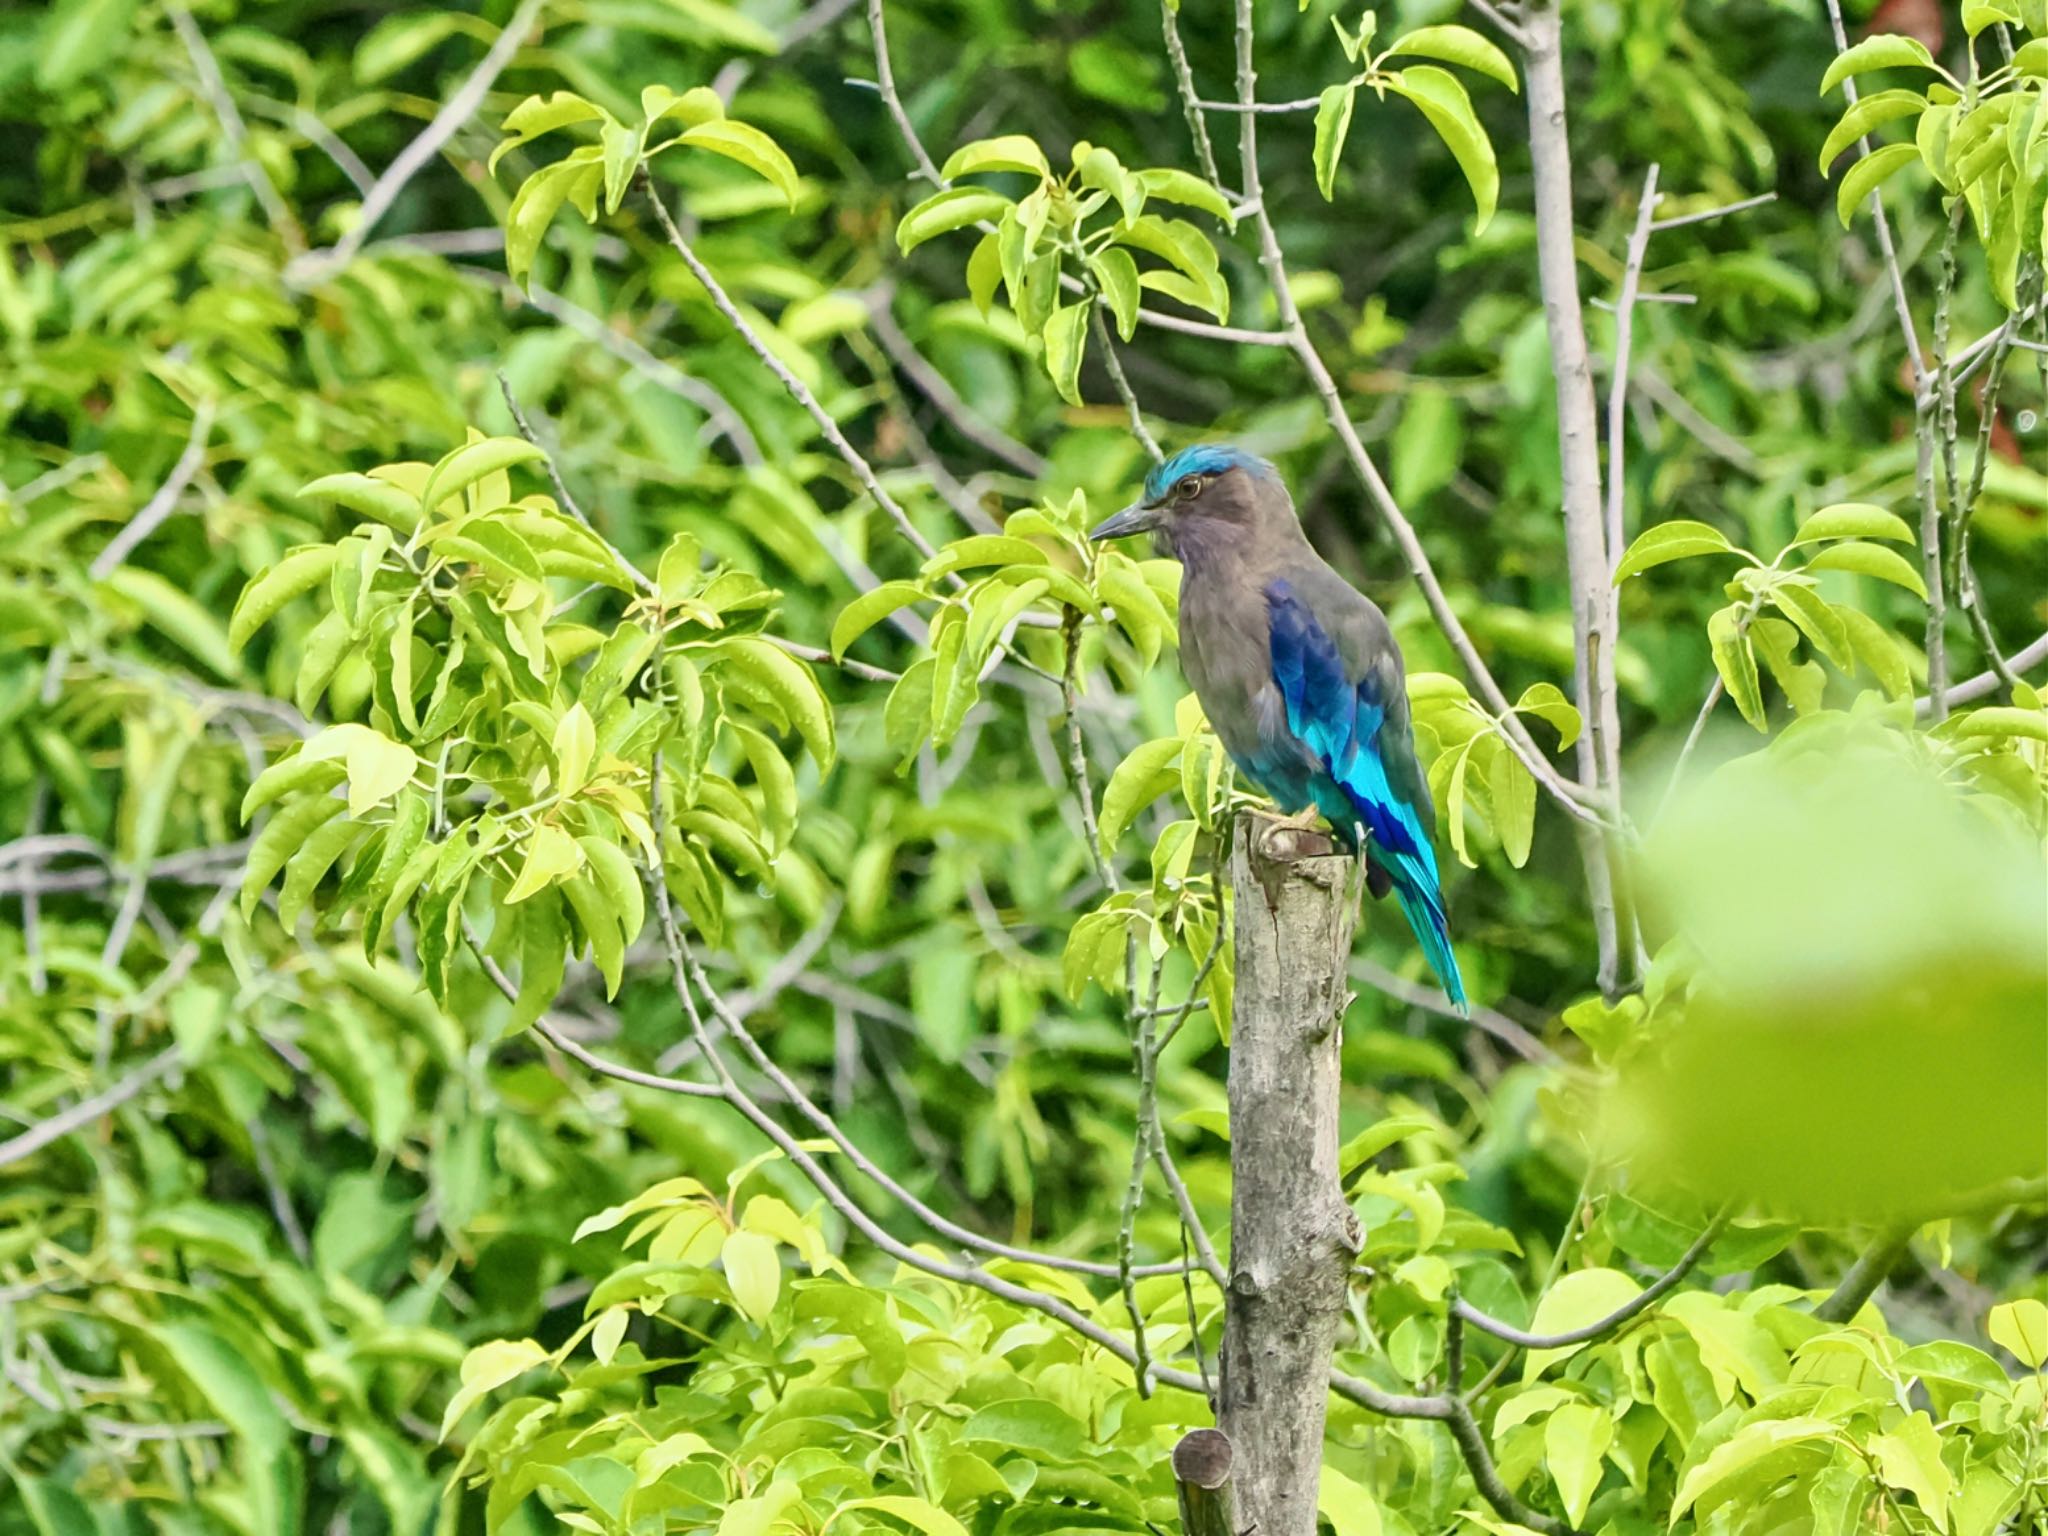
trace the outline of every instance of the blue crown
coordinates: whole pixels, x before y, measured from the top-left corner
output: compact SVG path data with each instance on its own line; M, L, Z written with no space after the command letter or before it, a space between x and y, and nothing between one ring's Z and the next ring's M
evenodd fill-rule
M1264 460L1228 444L1206 443L1182 449L1154 468L1147 477L1144 486L1145 503L1155 503L1164 499L1174 484L1188 474L1220 474L1234 468L1241 468L1254 475L1270 477L1274 472L1271 465Z

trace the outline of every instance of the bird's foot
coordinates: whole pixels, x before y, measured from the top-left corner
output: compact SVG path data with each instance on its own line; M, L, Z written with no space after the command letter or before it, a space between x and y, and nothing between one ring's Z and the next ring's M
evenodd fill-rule
M1272 862L1292 862L1305 858L1321 856L1335 851L1335 839L1329 832L1319 828L1320 814L1314 807L1287 815L1254 807L1249 813L1264 823L1256 835L1256 847L1262 857Z

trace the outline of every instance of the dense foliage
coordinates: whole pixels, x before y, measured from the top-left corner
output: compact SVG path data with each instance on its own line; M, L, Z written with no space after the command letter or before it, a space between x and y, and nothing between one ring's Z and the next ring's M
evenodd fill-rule
M1610 445L1609 655L1588 658L1543 269L1524 55L1480 7L889 5L832 3L532 0L468 10L71 0L0 16L0 1115L0 1532L902 1531L949 1536L1170 1527L1174 1439L1207 1422L1228 1252L1229 817L1250 803L1173 667L1176 567L1084 540L1165 447L1226 435L1277 461L1320 549L1387 609L1403 645L1474 1022L1442 1008L1404 926L1369 906L1344 1027L1346 1187L1364 1231L1319 1501L1336 1536L1456 1530L2035 1532L2048 1520L2048 1148L2048 707L2021 675L2048 620L2048 18L2038 0L1975 0L1842 50L1805 2L1565 4L1575 250Z

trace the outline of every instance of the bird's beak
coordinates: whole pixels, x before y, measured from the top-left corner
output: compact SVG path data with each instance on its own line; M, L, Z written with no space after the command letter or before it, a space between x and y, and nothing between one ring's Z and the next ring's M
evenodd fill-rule
M1098 542L1147 532L1157 528L1160 508L1142 503L1132 503L1092 529L1087 536L1089 540Z

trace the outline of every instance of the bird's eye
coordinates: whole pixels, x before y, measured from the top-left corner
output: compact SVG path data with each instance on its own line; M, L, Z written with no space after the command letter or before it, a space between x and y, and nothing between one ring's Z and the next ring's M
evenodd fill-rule
M1176 499L1189 500L1201 492L1205 481L1201 475L1188 475L1179 480L1174 487L1174 495Z

